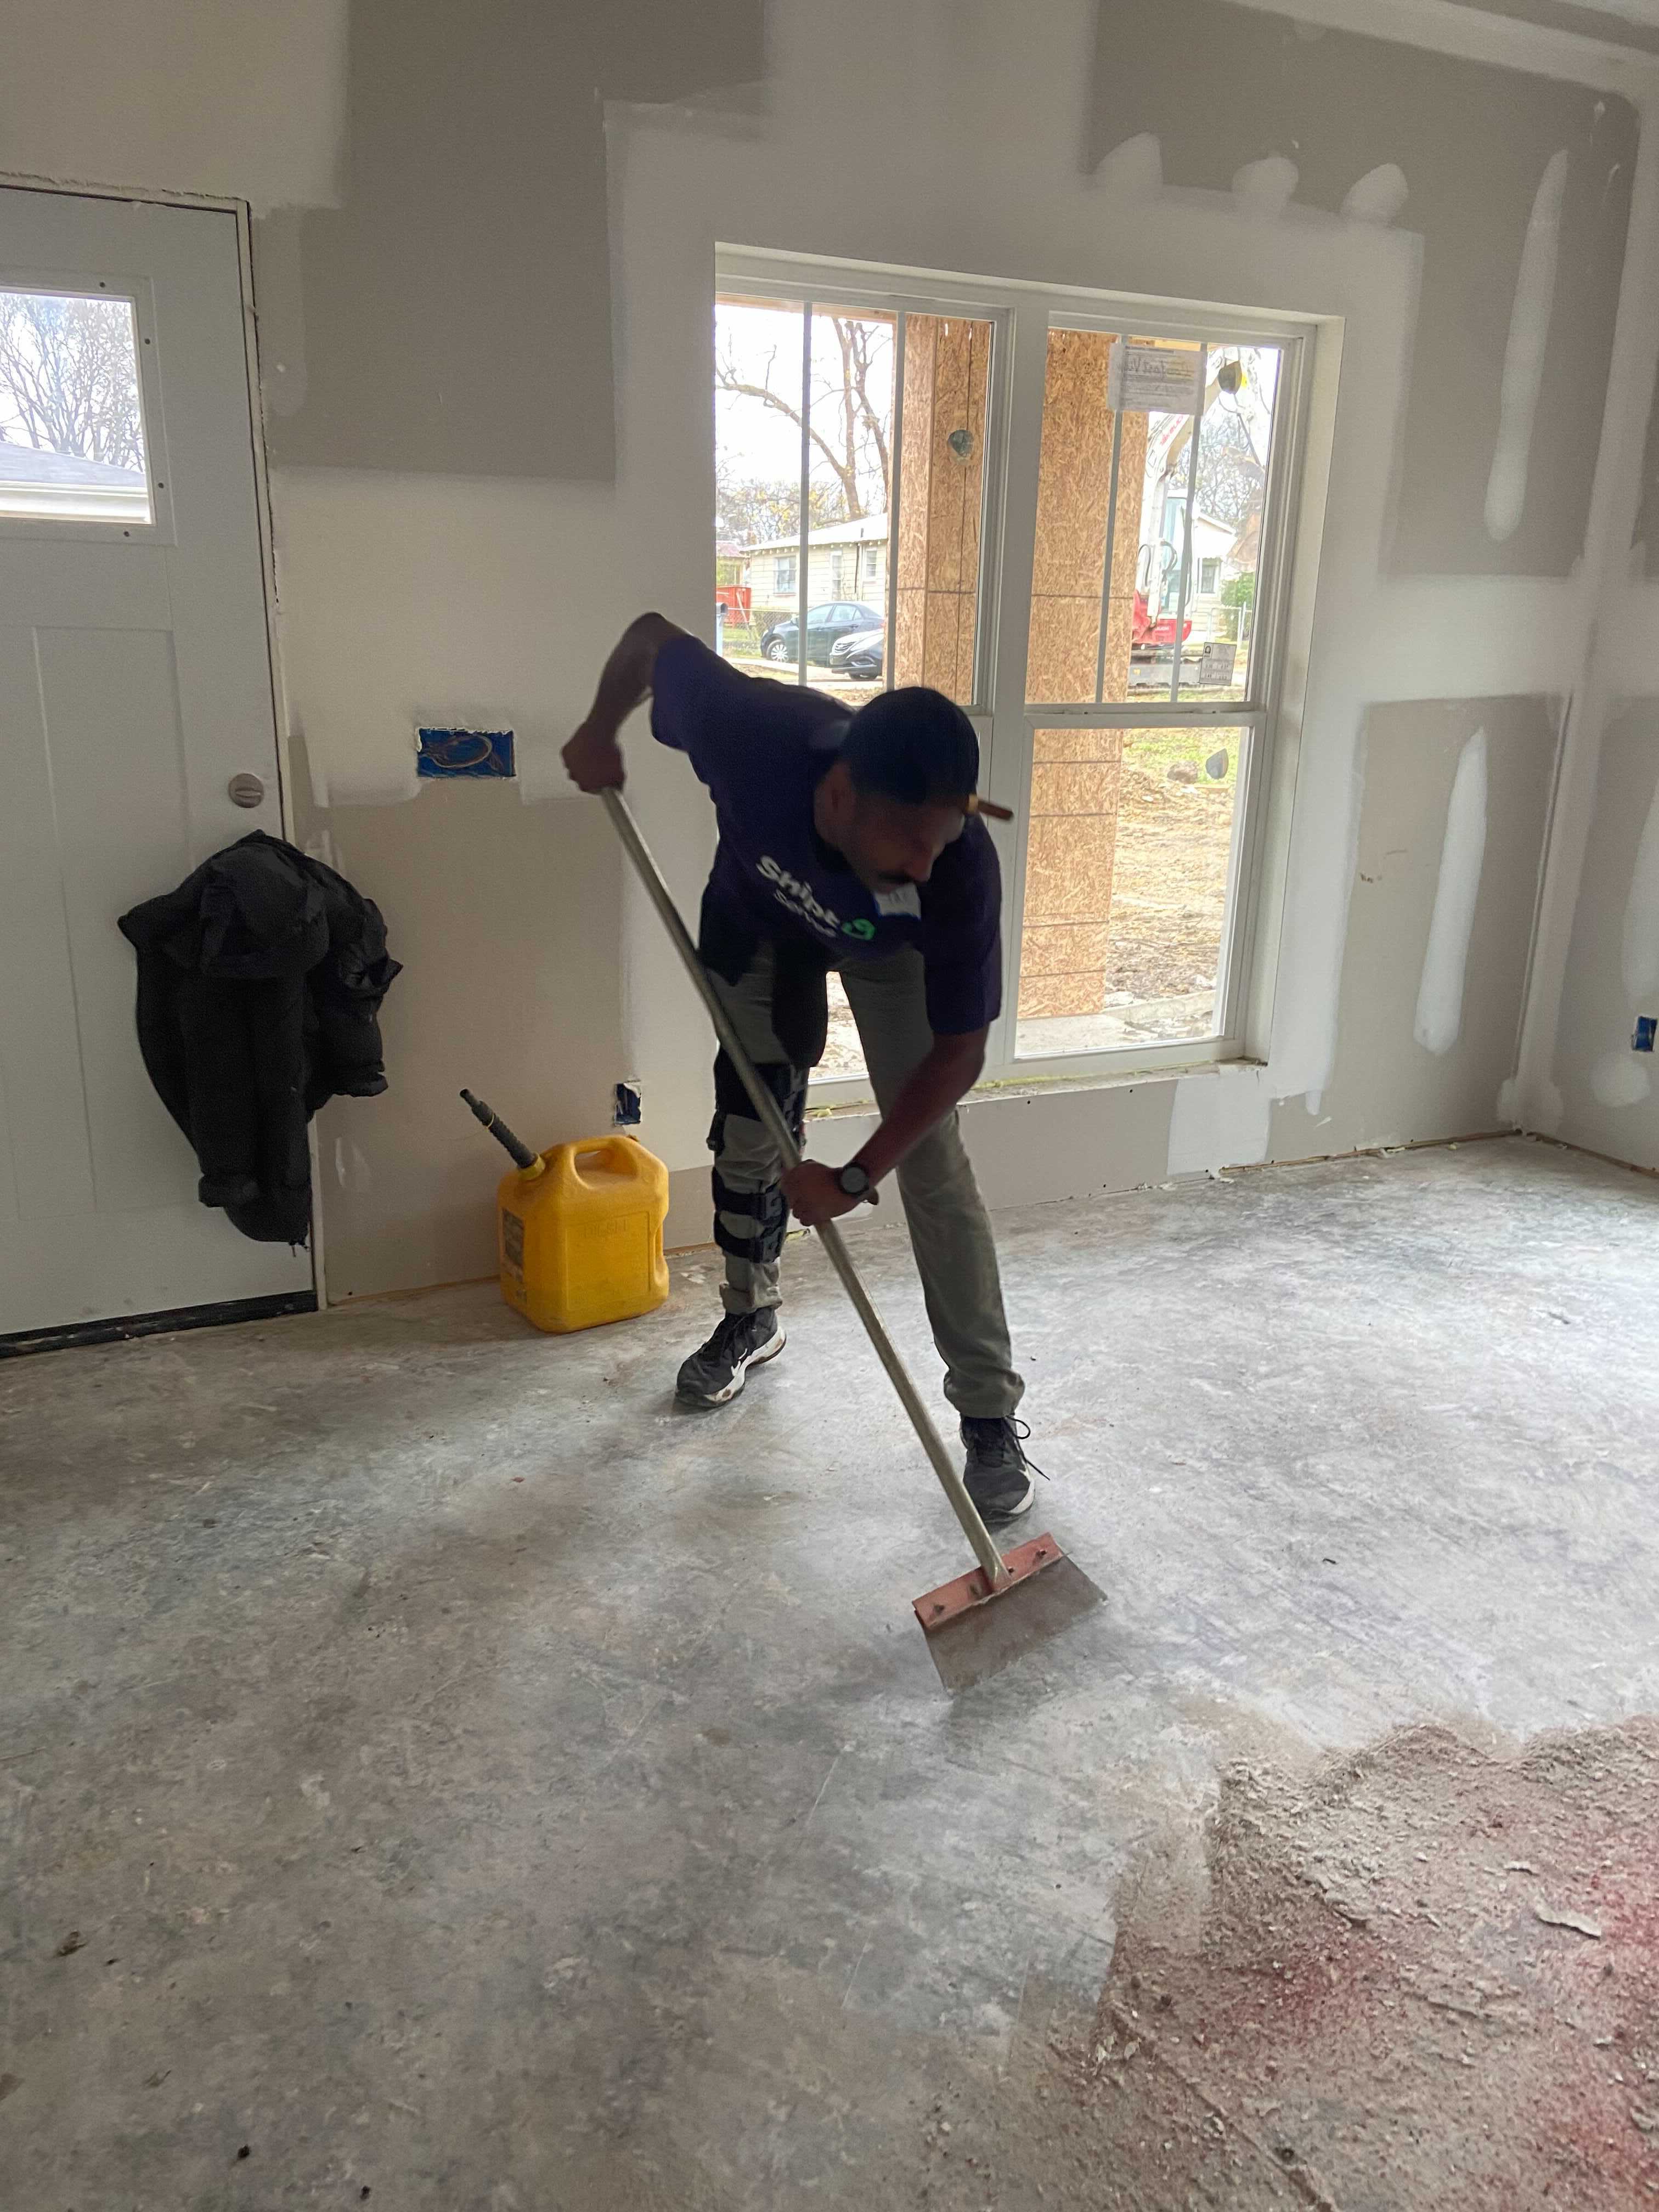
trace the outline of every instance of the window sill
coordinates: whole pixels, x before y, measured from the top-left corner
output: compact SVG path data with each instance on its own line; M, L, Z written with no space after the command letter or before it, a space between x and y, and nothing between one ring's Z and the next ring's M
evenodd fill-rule
M1227 1060L1164 1061L1157 1066L1128 1071L1094 1071L1046 1078L1022 1076L996 1079L975 1085L961 1102L965 1108L996 1103L1024 1103L1059 1094L1128 1089L1152 1083L1171 1083L1195 1074L1223 1077L1234 1073L1260 1073L1265 1062L1237 1056ZM873 1097L867 1092L861 1096L807 1105L806 1118L811 1121L868 1117L876 1111Z

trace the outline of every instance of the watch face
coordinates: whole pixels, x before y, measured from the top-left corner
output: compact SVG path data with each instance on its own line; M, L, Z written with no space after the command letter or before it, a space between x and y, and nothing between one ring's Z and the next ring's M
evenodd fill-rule
M850 1164L838 1171L837 1180L844 1194L852 1197L861 1196L869 1188L870 1179L866 1171L858 1165Z

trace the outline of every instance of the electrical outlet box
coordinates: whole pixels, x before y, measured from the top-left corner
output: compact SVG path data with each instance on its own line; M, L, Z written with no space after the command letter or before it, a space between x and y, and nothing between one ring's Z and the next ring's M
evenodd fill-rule
M469 728L422 727L417 732L417 776L422 779L481 779L513 778L515 775L515 734L510 730L483 731Z
M631 1128L640 1125L642 1116L641 1090L635 1080L630 1079L617 1082L615 1086L613 1112L613 1127Z
M1652 1053L1655 1049L1656 1030L1659 1030L1659 1017L1638 1017L1632 1040L1632 1048L1633 1051Z

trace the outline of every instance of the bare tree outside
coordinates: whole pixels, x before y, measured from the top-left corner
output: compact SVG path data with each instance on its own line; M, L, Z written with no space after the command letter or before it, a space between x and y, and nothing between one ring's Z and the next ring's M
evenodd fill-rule
M0 441L142 471L145 465L131 307L124 300L0 290Z
M893 339L892 323L884 318L815 313L810 406L804 426L816 470L827 470L832 501L813 523L849 521L889 510L891 465L890 444ZM752 401L802 429L801 392L797 371L792 390L779 372L777 348L742 359L729 330L722 331L715 363L716 389Z
M778 481L738 473L723 452L716 456L715 537L718 544L762 544L799 536L799 481ZM809 527L814 530L842 520L837 500L831 495L830 488L814 483L811 487Z

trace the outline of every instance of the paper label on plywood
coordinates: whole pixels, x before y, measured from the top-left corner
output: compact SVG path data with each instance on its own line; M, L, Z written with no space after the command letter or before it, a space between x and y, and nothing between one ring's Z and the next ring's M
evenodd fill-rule
M1108 368L1108 404L1115 410L1195 415L1201 398L1202 350L1120 343L1112 349Z

